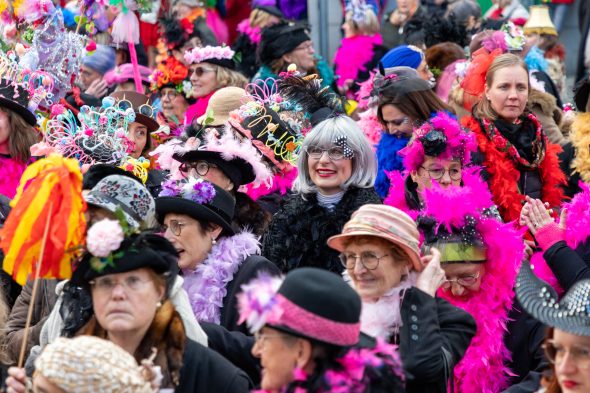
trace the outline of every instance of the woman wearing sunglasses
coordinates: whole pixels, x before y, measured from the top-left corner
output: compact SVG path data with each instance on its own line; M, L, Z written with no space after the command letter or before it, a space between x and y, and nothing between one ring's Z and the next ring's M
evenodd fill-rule
M477 332L463 358L454 368L454 391L458 393L500 392L507 391L531 392L535 391L545 365L542 354L543 329L541 325L524 312L515 300L514 287L518 268L524 256L524 245L522 235L514 227L512 223L504 224L496 217L490 217L488 211L493 205L491 194L484 180L477 177L464 186L434 187L424 193L424 211L416 221L424 239L422 248L426 253L433 248L440 250L445 279L437 295L471 314L476 320Z
M217 46L217 47L208 46L204 47L198 47L185 51L184 58L189 67L188 76L192 86L192 95L197 101L186 109L184 124L190 124L199 117L205 114L209 100L215 91L224 87L232 86L244 88L248 82L246 78L236 70L236 64L234 60L235 52L228 47Z
M421 258L419 247L419 233L415 222L399 209L384 205L366 204L356 211L345 225L341 233L328 239L328 246L340 252L340 260L345 270L344 277L355 289L362 301L361 332L398 345L406 377L406 389L407 393L430 392L447 392L447 384L451 376L452 368L463 356L476 330L474 319L466 312L435 296L437 290L446 278L441 268L439 251L433 249L430 256Z
M284 273L299 267L309 266L317 267L340 273L343 269L336 252L324 246L329 237L338 234L352 213L361 206L367 203L382 203L373 187L376 168L374 154L369 143L354 121L346 116L341 115L321 121L305 136L298 159L298 174L292 187L293 193L274 216L262 241L262 254L278 266Z
M429 83L420 78L415 69L408 67L392 67L384 70L384 74L378 74L374 80L372 96L378 97L377 111L376 116L382 130L377 148L378 172L375 187L381 197L385 198L389 191L390 182L386 172L403 170L402 160L397 153L407 145L412 135L413 127L419 127L430 118L432 113L452 110L436 96ZM365 133L370 136L375 130L364 128Z
M518 277L516 291L519 300L525 310L542 323L549 327L544 345L546 358L552 364L553 376L546 391L548 393L569 393L590 391L590 295L590 280L586 279L576 282L560 300L557 294L550 285L536 277L529 264L525 263L521 268Z

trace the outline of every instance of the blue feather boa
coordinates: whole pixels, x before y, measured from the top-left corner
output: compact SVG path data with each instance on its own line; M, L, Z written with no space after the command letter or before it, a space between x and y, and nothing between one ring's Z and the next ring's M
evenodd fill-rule
M407 145L410 139L409 137L398 137L384 132L377 146L377 151L378 171L375 183L375 189L382 199L386 197L389 192L390 182L385 172L388 171L396 170L400 171L404 169L403 160L397 153Z

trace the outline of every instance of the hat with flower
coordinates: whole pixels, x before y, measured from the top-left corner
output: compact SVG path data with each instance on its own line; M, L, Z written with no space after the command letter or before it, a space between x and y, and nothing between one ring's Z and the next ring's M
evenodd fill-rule
M357 293L336 274L318 268L300 268L289 272L283 280L264 274L249 283L242 286L242 292L238 296L238 307L240 314L240 323L245 321L252 332L256 332L266 325L285 332L329 344L344 347L358 344L360 336L360 323L361 301Z
M187 215L197 220L209 222L216 224L222 227L222 233L226 235L233 235L234 231L231 225L234 213L235 205L235 201L231 194L214 184L202 179L192 178L177 180L168 180L162 183L162 190L156 200L156 212L159 223L163 223L166 215L170 213L182 214Z
M196 47L185 52L184 57L185 61L189 64L203 63L203 62L212 64L231 69L235 69L236 65L234 60L235 52L230 47L224 46L208 46L202 47Z
M187 98L191 96L190 81L186 80L188 76L188 68L174 56L168 56L157 64L156 68L150 76L151 88L152 91L157 91L167 87L175 89L178 93L182 94Z
M462 128L456 118L451 114L444 112L438 112L431 117L428 121L418 128L414 129L412 138L407 146L398 153L403 157L405 169L409 171L417 171L424 162L425 156L436 157L449 160L458 160L463 164L468 164L471 160L471 154L477 150L477 146L474 134Z

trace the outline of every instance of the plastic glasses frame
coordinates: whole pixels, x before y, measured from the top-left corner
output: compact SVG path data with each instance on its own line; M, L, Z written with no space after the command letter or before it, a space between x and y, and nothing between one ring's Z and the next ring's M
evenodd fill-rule
M584 370L590 369L590 348L583 348L576 347L567 350L568 355L572 357L578 367ZM563 361L561 360L557 360L557 350L552 339L548 339L542 346L544 350L545 354L550 363L557 365ZM584 354L581 352L587 352Z
M135 292L139 291L147 284L154 281L151 279L143 280L136 276L131 275L122 280L114 280L108 277L99 277L89 282L89 283L93 289L104 292L112 292L120 284L126 291L130 291Z
M328 149L320 148L316 146L306 146L304 150L310 158L318 160L321 159L325 152L327 153L330 160L334 161L338 161L346 158L342 149L338 147L332 147Z
M202 160L192 163L185 163L181 164L180 168L181 172L186 173L184 174L189 174L191 169L195 170L199 176L206 176L211 168L218 168L218 166L214 164L208 162L204 160Z
M450 179L455 181L463 179L462 178L462 170L459 171L459 173L458 177L451 175L451 170L455 168L452 168L448 169L444 168L436 169L428 169L423 166L420 166L420 168L426 171L431 179L434 180L439 180L444 177L445 173L449 172L448 173ZM442 174L438 177L431 172L433 172L440 171L438 170L442 170Z
M368 270L374 270L378 268L380 260L391 255L392 254L385 254L379 257L371 255L371 256L367 255L363 255L364 253L360 255L349 255L342 253L338 256L342 264L346 269L351 270L356 267L356 263L360 260L361 265ZM374 267L373 263L367 264L366 258L375 258ZM348 261L349 258L354 258L354 264L351 266L349 266Z
M465 287L469 287L475 284L480 276L480 272L477 272L477 273L470 275L453 279L445 279L442 285L445 288L450 288L453 283L456 283L461 286ZM473 280L473 282L469 281Z

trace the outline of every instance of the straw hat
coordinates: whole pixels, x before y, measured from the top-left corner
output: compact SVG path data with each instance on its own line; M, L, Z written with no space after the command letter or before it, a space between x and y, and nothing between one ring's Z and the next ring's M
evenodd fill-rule
M545 5L538 5L536 6L530 6L530 16L523 28L525 34L548 34L558 36L557 30L550 17L549 8Z
M212 121L208 122L205 126L222 126L229 118L229 113L239 108L243 104L246 99L246 91L242 88L230 86L217 90L211 97L208 103L207 109L205 113L197 119L197 123L203 125L208 116L212 115Z

